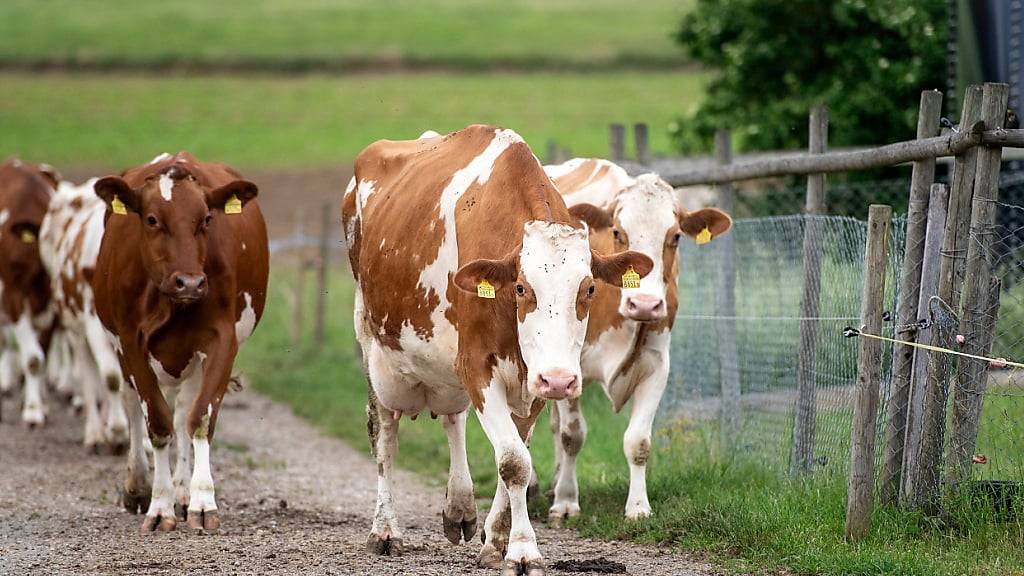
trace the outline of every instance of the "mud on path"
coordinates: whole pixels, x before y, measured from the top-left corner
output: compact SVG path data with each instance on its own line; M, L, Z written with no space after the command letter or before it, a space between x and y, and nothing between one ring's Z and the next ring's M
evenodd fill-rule
M212 460L223 527L216 535L193 532L182 522L174 533L140 534L142 516L130 515L117 504L118 485L125 465L122 457L86 455L81 443L81 423L62 406L51 406L47 427L31 432L18 423L17 401L5 399L0 427L0 574L308 574L397 575L498 574L474 567L480 542L452 546L443 536L440 516L445 487L427 487L408 472L399 472L395 486L399 517L405 528L405 556L394 558L368 556L364 548L375 500L377 467L369 458L341 441L323 436L285 408L249 391L230 395L224 403ZM565 561L578 567L610 565L596 560L603 557L612 563L621 563L629 574L702 575L714 573L710 566L654 548L581 539L569 530L555 531L537 525L539 542L549 564ZM478 515L482 523L488 502L478 502ZM582 573L549 569L548 574Z

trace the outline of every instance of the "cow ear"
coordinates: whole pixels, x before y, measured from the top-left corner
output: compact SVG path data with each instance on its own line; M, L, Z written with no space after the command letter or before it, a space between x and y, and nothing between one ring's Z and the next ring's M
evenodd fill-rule
M51 165L43 163L44 164L39 164L38 168L42 176L51 184L54 189L58 187L61 176L59 172Z
M591 230L602 230L612 227L614 222L610 213L604 209L591 204L584 203L569 207L569 213L574 217L586 223Z
M592 250L592 273L595 278L618 287L622 287L623 275L632 268L640 277L646 276L653 268L653 261L647 256L637 251L626 251L605 256L598 254Z
M681 230L690 237L696 239L706 228L711 235L707 240L715 238L729 231L732 226L732 218L724 212L716 208L706 208L693 212L681 211L679 217L679 225Z
M137 213L141 210L141 199L138 193L134 190L121 178L117 176L108 176L97 181L94 185L94 191L114 212L121 213L125 209L132 212Z
M210 209L224 209L226 204L234 198L241 202L242 207L258 195L258 187L252 182L245 180L236 180L218 188L210 192L207 197L207 204Z
M454 282L457 287L466 292L476 294L482 281L486 281L492 285L496 291L513 282L518 274L518 248L502 259L498 260L479 259L469 262L461 267L455 275Z

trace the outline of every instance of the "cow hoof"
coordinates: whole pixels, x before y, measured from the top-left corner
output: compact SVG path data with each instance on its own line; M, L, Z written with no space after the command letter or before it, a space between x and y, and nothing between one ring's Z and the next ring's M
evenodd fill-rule
M133 490L124 489L121 493L121 502L124 508L129 512L133 514L138 514L143 513L149 509L151 498L151 494L147 493L143 493Z
M501 576L544 576L546 573L544 563L540 560L521 561L508 560L503 563Z
M141 528L142 533L150 533L155 531L164 532L170 532L174 530L176 525L176 519L172 516L158 516L146 516Z
M504 552L500 550L493 543L485 543L478 554L477 563L479 567L491 569L498 569L503 567L504 561Z
M41 405L36 404L31 406L25 406L22 413L22 420L29 429L34 429L38 427L42 427L45 423L45 414Z
M128 449L128 443L125 441L116 441L112 442L107 442L107 449L108 453L112 456L122 456L126 454Z
M217 510L195 511L190 509L187 513L187 525L191 528L197 530L203 530L207 532L216 532L220 526L219 516Z
M472 539L476 532L477 522L477 518L475 517L465 520L457 520L450 518L443 510L442 515L443 527L445 535L452 544L459 544L461 539L468 543Z
M187 511L188 503L175 503L174 508L176 517L180 520L186 520L188 516Z
M564 519L569 518L574 518L580 515L579 505L571 504L570 505L554 506L550 509L548 517L548 524L553 528L561 528L563 524Z
M368 536L366 545L367 551L371 554L383 556L401 556L403 553L403 547L401 538L393 538L389 535L382 536L372 533Z

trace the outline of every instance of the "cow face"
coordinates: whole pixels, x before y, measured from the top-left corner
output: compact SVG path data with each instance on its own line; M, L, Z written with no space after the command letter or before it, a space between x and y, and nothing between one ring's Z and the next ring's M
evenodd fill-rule
M239 180L209 191L190 175L172 170L149 179L140 188L132 188L120 177L107 177L96 182L95 191L108 205L113 218L124 217L139 219L142 230L142 261L150 280L162 294L179 304L189 304L203 299L208 290L205 268L208 247L207 232L229 200L246 203L257 195L257 187L249 181Z
M616 196L614 203L607 210L584 204L571 207L569 212L584 221L596 232L610 228L616 252L628 249L642 253L654 261L654 271L640 280L639 287L622 289L618 312L628 319L645 322L656 322L665 319L668 313L668 296L671 289L674 298L678 267L677 248L683 234L697 241L709 240L727 232L731 227L731 218L720 210L711 208L688 212L678 207L673 188L654 174L645 174Z
M466 292L477 293L482 280L491 283L499 297L513 298L517 317L517 333L520 352L527 369L528 391L535 396L552 400L578 397L582 391L580 357L586 334L588 316L597 279L621 286L623 274L631 267L644 276L654 267L651 259L632 251L604 257L591 251L586 230L556 223L533 221L526 224L522 245L502 260L478 260L465 264L456 275L455 284Z

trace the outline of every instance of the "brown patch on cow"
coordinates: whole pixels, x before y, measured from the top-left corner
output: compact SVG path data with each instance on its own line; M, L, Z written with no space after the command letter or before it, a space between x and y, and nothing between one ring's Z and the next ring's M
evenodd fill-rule
M583 321L588 314L596 292L596 283L592 277L584 277L581 281L578 291L575 308L577 320Z
M632 463L638 466L645 466L649 460L650 452L650 445L649 440L643 439L636 447L632 455Z
M583 445L584 439L583 435L579 431L579 425L577 421L572 421L568 427L569 431L562 431L560 435L562 446L566 453L571 456L576 456L581 450ZM572 427L573 424L577 424L574 431Z
M611 214L606 210L594 205L584 203L569 207L570 214L587 224L591 231L597 231L610 228L615 225Z
M366 409L367 417L367 431L372 453L376 459L377 453L377 446L381 428L378 409L378 401L371 385L369 388L368 394L369 398Z
M608 174L610 167L602 164L598 168L598 161L594 159L586 159L570 172L561 175L555 179L555 183L565 194L569 194L593 182L600 180Z
M520 275L516 282L514 289L516 296L516 302L517 316L519 323L524 322L527 315L533 312L537 309L538 304L535 292L530 284L523 275ZM520 294L520 287L522 287L522 294Z
M74 210L77 210L81 209L82 205L82 199L79 197L77 197L72 199L70 203L70 207Z
M518 454L510 450L506 450L501 456L499 460L498 471L501 478L510 489L514 487L525 487L529 482L531 474L530 467L525 464Z

